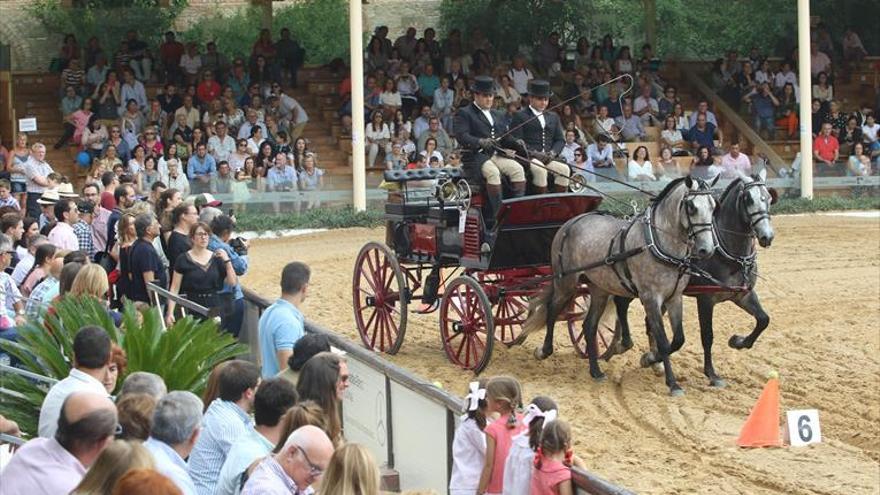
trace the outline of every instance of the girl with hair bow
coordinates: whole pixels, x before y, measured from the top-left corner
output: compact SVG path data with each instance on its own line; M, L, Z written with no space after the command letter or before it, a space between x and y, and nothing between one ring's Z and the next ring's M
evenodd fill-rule
M485 461L486 439L484 432L487 423L486 378L481 378L469 384L468 393L464 401L464 412L461 423L455 433L452 450L453 454L453 467L449 487L450 495L474 495L478 488L481 472Z
M539 446L544 425L556 419L558 406L553 399L545 396L536 396L526 408L523 418L523 423L527 426L527 430L513 438L512 445L505 464L504 472L503 495L529 495L532 473L532 468L536 451Z

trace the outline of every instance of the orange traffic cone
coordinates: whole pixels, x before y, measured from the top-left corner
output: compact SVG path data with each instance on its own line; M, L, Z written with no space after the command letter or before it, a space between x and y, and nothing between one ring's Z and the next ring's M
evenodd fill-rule
M738 447L763 447L782 446L780 435L780 419L779 382L777 373L772 372L768 381L764 388L762 393L741 430L737 443Z

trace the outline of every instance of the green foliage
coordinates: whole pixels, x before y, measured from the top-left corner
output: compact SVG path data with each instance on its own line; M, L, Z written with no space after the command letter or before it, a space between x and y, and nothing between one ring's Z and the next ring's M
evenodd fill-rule
M162 376L170 390L189 390L197 394L202 392L212 368L218 363L247 352L247 347L237 343L233 337L220 331L213 321L197 321L190 317L179 320L166 331L162 331L160 311L153 308L143 314L142 323L133 305L127 305L124 310L121 328L117 330L100 300L85 298L65 298L54 305L55 314L46 316L44 326L33 320L20 329L18 342L0 341L0 349L21 360L21 369L59 380L65 378L69 373L73 359L72 343L78 329L86 325L97 325L105 329L113 340L126 351L128 361L126 374L138 371L148 371ZM17 422L25 434L35 434L41 405L49 387L13 374L4 374L0 386L22 396L0 395L0 414ZM121 383L125 376L120 376L117 383Z
M325 64L336 58L342 58L347 64L349 57L349 12L347 0L306 0L275 10L273 26L276 40L281 29L285 27L290 28L292 38L297 41L306 53L306 63L310 65Z
M479 28L501 56L509 58L516 54L524 46L532 46L538 43L554 30L560 32L562 43L575 42L579 36L587 35L590 29L594 2L590 0L547 1L543 0L506 1L502 0L443 0L440 6L441 20L440 30L446 34L453 29L461 29L462 39L466 45L470 34L474 28Z
M306 211L299 215L281 214L269 214L245 212L235 214L237 230L244 231L274 231L283 229L304 228L325 228L330 229L356 227L375 227L384 223L384 215L382 211L375 209L369 209L363 212L355 211L351 206L340 208L318 208Z
M234 10L224 10L218 9L213 16L200 18L198 22L192 24L182 34L183 42L195 42L203 44L213 40L216 44L219 52L224 54L230 60L239 57L245 58L249 56L253 45L257 38L261 24L261 11L256 5Z
M277 9L273 12L273 39L278 40L281 29L286 27L291 30L292 36L306 52L306 63L311 65L324 64L339 56L347 61L349 52L348 21L348 9L347 2L343 0L304 0L295 4ZM234 10L218 10L213 16L201 18L183 33L183 40L203 43L214 40L217 44L219 51L231 59L235 57L248 57L256 40L261 27L262 12L260 7L250 6Z
M65 34L75 34L82 48L90 37L97 37L108 56L112 55L129 30L135 30L141 39L157 47L163 34L172 27L173 21L187 5L187 0L173 0L170 7L158 9L156 0L93 0L80 2L81 6L69 8L62 6L58 0L37 0L25 9L50 33Z

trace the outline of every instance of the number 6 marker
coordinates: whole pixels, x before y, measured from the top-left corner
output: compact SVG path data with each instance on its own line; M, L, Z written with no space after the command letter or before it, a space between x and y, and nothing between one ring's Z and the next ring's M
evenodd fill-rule
M787 427L785 433L785 437L791 446L805 446L814 443L821 443L821 430L818 410L811 409L809 410L795 410L787 411Z

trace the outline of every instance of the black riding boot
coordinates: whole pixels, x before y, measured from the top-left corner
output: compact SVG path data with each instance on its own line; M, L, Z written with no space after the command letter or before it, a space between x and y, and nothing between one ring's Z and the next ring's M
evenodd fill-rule
M485 219L487 231L495 227L495 220L502 203L502 186L498 185L486 184L486 195L491 211L491 215Z
M526 189L526 184L523 180L522 182L511 182L512 196L514 198L524 197Z

